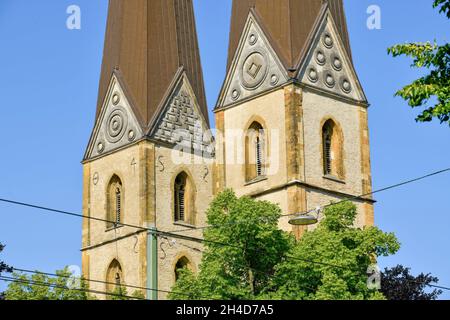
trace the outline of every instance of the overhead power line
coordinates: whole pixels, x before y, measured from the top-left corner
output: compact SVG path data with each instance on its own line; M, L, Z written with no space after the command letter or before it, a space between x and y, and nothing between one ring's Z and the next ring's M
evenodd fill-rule
M393 189L410 184L432 177L443 173L450 172L450 167L442 170L436 171L426 175L405 181L386 187L367 193L358 196L354 196L343 199L337 202L328 204L320 207L322 209L324 209L344 202L363 199L363 198ZM282 215L282 217L294 216L299 215L298 213L296 214L290 214ZM300 214L307 214L314 212L317 208Z
M283 257L286 258L314 264L317 264L343 270L354 272L355 275L360 276L366 276L369 274L366 272L362 272L359 270L353 269L346 267L327 263L321 262L289 256ZM443 290L450 291L450 287L429 284L429 283L422 282L411 279L404 279L407 281L428 286L429 287L435 288ZM239 264L244 268L251 270L256 273L262 274L268 276L273 276L273 273L265 271L260 270L243 264ZM192 248L183 244L175 243L183 246L200 252L204 255L205 251L196 248ZM303 287L311 290L315 290L315 288L302 284ZM168 240L168 237L163 237ZM236 261L232 262L236 264ZM220 257L217 253L216 255Z
M160 231L149 228L112 221L62 210L45 207L23 202L20 202L8 199L0 198L0 202L23 206L50 212L66 215L98 221L110 223L116 225L128 227L146 231L158 237L167 237L202 243L208 243L223 246L233 247L239 249L243 249L237 246L227 243L223 243L218 241L210 240L177 234L174 232L168 232ZM326 208L347 201L356 200L371 195L396 188L402 186L412 183L440 174L450 171L450 167L446 169L440 170L426 175L406 181L387 187L365 194L344 199L336 203L332 203L324 206L321 208ZM311 260L287 256L287 258L299 260L310 263L315 264L327 265L331 267L343 269L344 267ZM450 288L438 286L430 285L430 287L434 287L446 290L450 290ZM289 216L298 215L302 213L283 215L284 216ZM209 226L200 228L207 228L218 227L220 226ZM314 210L310 210L302 214L308 214ZM191 228L190 230L195 230L195 228ZM221 226L227 225L226 223ZM239 222L244 223L245 221Z
M302 213L293 213L281 215L281 217L289 217L309 214L315 212L318 208L323 209L340 204L344 202L364 199L366 197L383 192L403 186L417 182L437 175L445 173L450 171L450 167L445 169L441 170L419 177L405 181L386 187L367 193L355 196L348 197L336 202L310 209ZM192 231L197 230L203 230L213 228L218 228L224 226L240 224L249 222L249 219L244 221L235 221L217 225L204 226L184 229L180 230L173 230L168 232L173 233L180 233ZM262 220L260 219L254 219L253 221Z
M10 199L0 198L0 202L32 208L55 213L87 219L109 223L115 225L128 227L146 231L159 237L169 236L170 237L190 241L214 244L216 245L233 247L232 244L226 243L222 243L218 241L210 240L177 234L173 232L168 232L160 231L145 227L117 222L85 215L77 213L46 207L28 203L15 201ZM416 178L374 191L370 193L342 200L337 203L332 203L323 207L327 207L353 199L357 199L366 196L388 190L425 179L430 177L450 171L450 168L447 168ZM311 261L304 261L311 263L321 264L321 262ZM238 246L233 246L236 248L241 249ZM290 214L285 216L291 216ZM305 212L306 214L310 212Z
M22 202L4 198L0 198L0 202L31 208L54 213L92 220L101 222L105 222L114 225L133 228L145 231L156 232L153 229L145 227L123 223L117 223L117 221L112 221L105 219L85 215L78 213L57 209L24 202ZM354 196L343 199L335 203L331 203L323 206L320 208L327 208L347 201L358 200L365 197L409 184L444 173L449 172L450 168L441 170L416 178L399 183L368 193L357 196ZM250 220L245 221L236 221L231 223L211 226L206 226L181 230L175 230L166 232L156 231L159 233L171 234L195 230L211 228L216 228L233 224L245 223ZM296 215L308 214L318 209L312 209L302 213L285 214L280 217L298 216ZM179 236L184 237L188 240L189 236Z
M138 300L145 300L147 299L125 295L94 290L82 288L70 288L66 286L63 286L55 284L51 284L38 281L14 278L12 277L0 276L0 281L8 282L13 283L17 283L33 285L58 289L70 291L76 291L80 292L98 294L107 296L111 296L131 299Z
M148 291L158 292L183 296L191 296L189 295L190 294L171 291L157 289L123 284L118 285L117 283L108 282L108 281L97 280L81 277L80 280L87 282L93 283L97 283L111 285L117 285L121 287ZM39 271L35 271L27 269L16 268L12 268L14 273L14 271L25 273L43 275L49 276L52 277L60 277L70 279L74 277L72 276L62 275L58 275L58 274Z

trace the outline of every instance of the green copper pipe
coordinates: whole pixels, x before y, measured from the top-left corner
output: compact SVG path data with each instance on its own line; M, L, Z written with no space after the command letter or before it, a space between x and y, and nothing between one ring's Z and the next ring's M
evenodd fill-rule
M157 230L155 226L150 226L151 231L147 232L147 287L151 289L147 291L147 298L151 300L158 300L158 273L157 244L158 242L156 234L156 230Z

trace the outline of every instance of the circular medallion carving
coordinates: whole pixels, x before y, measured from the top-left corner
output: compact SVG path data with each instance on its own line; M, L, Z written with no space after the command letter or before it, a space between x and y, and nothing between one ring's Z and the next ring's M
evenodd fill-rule
M319 74L316 68L312 66L312 67L309 68L307 72L307 76L310 82L316 83L317 82L319 78Z
M332 67L337 71L341 71L343 67L342 61L339 56L335 55L333 55L332 58Z
M130 130L128 134L128 137L129 141L134 141L136 137L135 131L134 130Z
M279 81L279 77L275 74L274 73L271 77L271 81L270 82L272 86L273 86L277 85Z
M95 174L94 172L93 180L93 184L96 185L98 184L99 180L99 175L97 171Z
M323 51L322 50L318 50L316 54L316 60L319 65L324 65L326 62L326 57Z
M114 105L118 105L120 101L120 96L117 92L113 94L112 101Z
M352 86L349 80L345 77L344 77L340 79L340 84L342 91L343 91L348 94L349 93L352 91Z
M326 32L328 33L325 33L322 39L323 44L329 49L331 49L333 47L334 43L334 41L330 33Z
M118 142L122 138L126 131L128 126L126 113L120 108L113 110L109 116L107 122L107 140L113 143Z
M241 77L243 86L248 89L251 90L255 89L260 86L265 79L267 75L268 71L268 66L267 59L262 53L258 52L253 52L255 53L250 54L247 58L243 64L241 72Z
M249 44L251 45L255 45L258 40L258 38L257 34L254 34L254 33L250 35L249 38Z
M232 100L236 101L240 96L240 91L238 89L234 89L232 92L231 96Z
M100 154L104 152L105 148L105 144L103 142L99 142L97 145L97 150L99 154L100 152Z
M324 74L324 82L327 87L332 88L335 86L336 82L332 73L328 71L327 70Z

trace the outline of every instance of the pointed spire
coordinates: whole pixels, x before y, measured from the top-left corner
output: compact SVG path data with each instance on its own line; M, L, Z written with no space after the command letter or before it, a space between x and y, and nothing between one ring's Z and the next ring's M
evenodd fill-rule
M96 118L98 118L114 71L123 83L140 122L147 126L155 115L178 70L182 67L191 83L202 113L208 122L208 116L200 58L192 0L110 0L100 83Z
M266 33L272 46L276 51L286 68L290 71L294 71L297 67L299 62L312 34L317 21L324 9L328 6L332 14L345 47L350 57L351 54L349 39L343 4L343 0L233 0L232 18L231 25L228 59L228 70L236 51L250 10L254 10L256 16L260 19L259 23Z

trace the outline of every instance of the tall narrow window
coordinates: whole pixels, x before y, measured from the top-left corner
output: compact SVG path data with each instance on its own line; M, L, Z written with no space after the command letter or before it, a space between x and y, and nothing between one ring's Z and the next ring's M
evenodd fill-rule
M122 268L119 262L115 259L110 263L110 264L108 268L106 282L106 290L109 294L110 293L114 292L122 287L124 284L122 270Z
M265 172L265 154L266 150L264 128L257 122L253 122L247 131L245 143L245 161L246 181L251 181L263 176L264 176Z
M117 271L115 278L115 282L116 286L120 286L122 282L121 281L121 274L118 272Z
M121 188L117 187L116 190L116 217L115 221L116 223L120 223L121 219Z
M118 227L123 221L124 214L123 209L124 211L124 199L123 188L122 183L120 179L116 174L111 179L108 186L107 197L107 221L108 219L107 227L110 228Z
M332 129L330 126L324 126L323 137L323 144L324 148L323 152L324 156L324 172L327 176L332 174Z
M344 179L343 149L343 140L342 133L338 125L331 119L326 121L322 129L323 160L323 170L325 175L340 179Z
M174 218L175 222L179 222L186 223L193 225L195 224L194 208L195 194L193 185L187 174L184 171L177 176L175 180L174 191Z
M185 176L181 174L176 178L175 187L175 221L185 221L185 205L186 185L186 181Z
M260 136L257 136L256 139L256 172L257 176L262 176L263 174L263 161L262 156L263 158L262 152L262 148L263 148L262 144L262 140Z
M192 269L191 263L190 262L188 258L185 257L181 257L177 262L175 266L175 279L178 280L180 275L180 271L184 269Z

